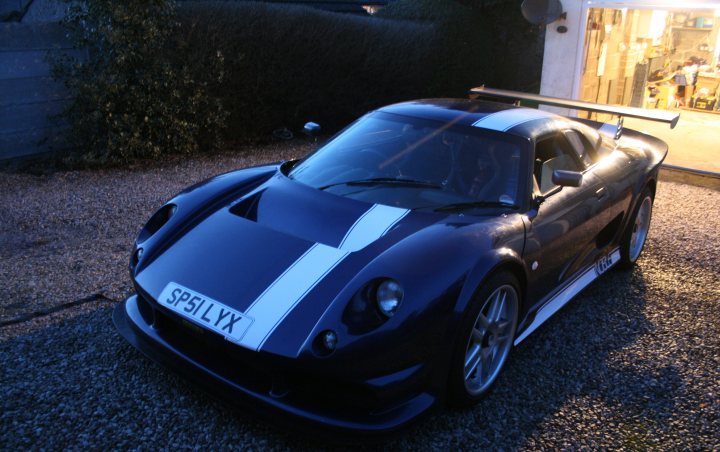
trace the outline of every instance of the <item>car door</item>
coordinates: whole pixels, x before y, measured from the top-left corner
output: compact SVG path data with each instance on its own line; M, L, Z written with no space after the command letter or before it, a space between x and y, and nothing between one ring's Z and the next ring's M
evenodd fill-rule
M588 164L570 143L564 131L560 130L536 140L534 174L535 198L545 198L534 213L528 217L525 259L530 268L527 299L532 303L540 301L582 269L593 263L599 255L596 239L603 226L603 222L600 218L607 207L607 190L602 179L588 170ZM558 187L552 181L552 174L554 170L583 172L582 183L577 187Z

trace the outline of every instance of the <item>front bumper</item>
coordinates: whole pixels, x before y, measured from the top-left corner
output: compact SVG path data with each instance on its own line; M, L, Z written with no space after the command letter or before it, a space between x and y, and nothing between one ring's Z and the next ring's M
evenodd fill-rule
M151 359L172 369L199 384L206 390L222 400L249 405L255 410L275 416L278 412L286 414L295 422L306 423L348 433L385 433L399 429L430 409L436 404L437 398L426 391L400 403L367 409L348 408L341 403L327 403L333 400L333 396L314 399L297 395L292 391L288 391L281 382L272 375L241 371L242 367L232 362L232 357L224 356L220 360L217 353L205 353L210 350L194 350L182 346L160 328L153 326L137 295L131 295L128 299L118 304L113 312L113 321L120 334L132 345ZM335 402L343 400L340 396Z

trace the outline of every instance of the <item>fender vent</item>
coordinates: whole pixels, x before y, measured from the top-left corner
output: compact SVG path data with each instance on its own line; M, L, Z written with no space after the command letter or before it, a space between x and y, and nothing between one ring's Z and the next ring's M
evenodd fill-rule
M601 230L596 239L596 245L597 249L602 249L608 245L617 235L618 231L619 231L623 216L623 213L620 213L606 226Z

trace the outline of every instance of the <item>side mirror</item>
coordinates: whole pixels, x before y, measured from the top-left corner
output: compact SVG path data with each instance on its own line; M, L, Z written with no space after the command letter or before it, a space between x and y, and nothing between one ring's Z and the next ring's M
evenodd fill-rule
M556 185L564 187L578 187L581 185L583 176L582 177L582 173L573 171L561 170L554 170L552 174L552 182Z
M583 177L582 173L574 171L560 170L554 170L552 174L552 181L556 186L548 192L542 195L535 196L533 199L533 207L527 216L532 220L537 216L541 204L545 202L547 198L561 191L563 187L578 187L581 185Z
M313 137L317 136L320 132L322 127L318 124L314 122L308 122L304 125L303 129L303 133L309 136Z

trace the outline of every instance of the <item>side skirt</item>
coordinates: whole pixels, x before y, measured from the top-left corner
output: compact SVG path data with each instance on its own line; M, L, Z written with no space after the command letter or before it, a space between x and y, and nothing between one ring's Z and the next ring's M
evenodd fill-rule
M572 280L561 290L547 300L537 312L532 322L516 339L514 343L516 346L525 339L542 324L566 304L574 297L586 287L613 266L620 260L620 253L619 248L616 248L606 256L597 261L594 265L581 272L577 277Z

